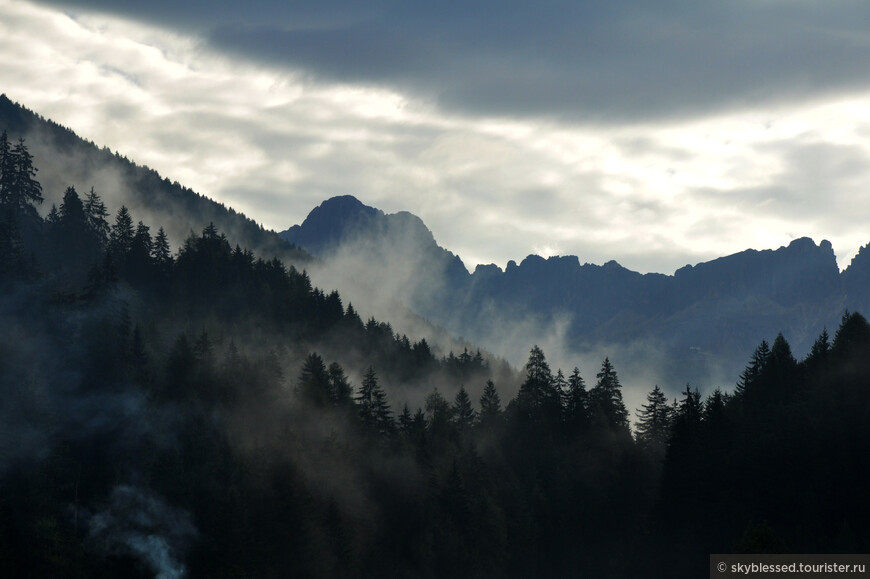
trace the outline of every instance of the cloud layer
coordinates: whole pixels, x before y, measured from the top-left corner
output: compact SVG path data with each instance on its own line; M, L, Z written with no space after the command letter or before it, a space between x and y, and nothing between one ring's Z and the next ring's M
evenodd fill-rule
M493 0L453 4L401 0L310 2L179 2L119 3L106 0L51 0L63 6L108 12L198 34L219 51L233 50L258 60L296 67L325 80L393 86L451 108L482 114L524 115L609 121L671 117L823 95L869 86L863 63L869 39L870 6L861 1L773 1L741 0L719 3L664 0L653 3L630 0L565 2L561 0L509 3Z
M537 3L530 7L477 2L474 7L426 9L412 3L255 3L154 3L120 8L109 2L69 2L64 7L0 0L0 89L11 98L202 193L237 208L274 229L288 228L328 196L351 194L388 212L408 210L422 217L440 244L459 254L468 265L519 260L528 254L577 254L582 262L602 263L613 258L633 270L671 272L679 266L746 249L775 247L804 235L832 240L843 267L870 235L865 226L870 209L862 190L870 175L870 79L862 69L869 7L857 2L734 2L721 7L672 1L656 3L655 9L638 3Z

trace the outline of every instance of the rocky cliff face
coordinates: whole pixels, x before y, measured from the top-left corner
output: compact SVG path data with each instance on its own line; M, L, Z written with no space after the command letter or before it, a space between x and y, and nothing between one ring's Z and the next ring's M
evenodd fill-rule
M870 310L870 244L861 248L848 267L842 274L846 305L851 311L858 311L866 315Z

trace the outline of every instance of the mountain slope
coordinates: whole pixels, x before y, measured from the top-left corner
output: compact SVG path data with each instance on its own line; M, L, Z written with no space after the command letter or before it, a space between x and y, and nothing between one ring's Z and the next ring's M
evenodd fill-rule
M278 256L292 263L306 263L310 257L242 214L159 175L156 171L137 165L126 158L82 139L70 130L44 118L8 99L5 95L0 95L0 131L7 131L11 142L24 138L37 166L46 201L41 209L46 214L52 203L59 204L62 193L69 186L74 186L82 196L92 187L102 198L113 217L121 205L126 205L138 219L164 226L173 247L178 245L192 232L198 232L212 222L225 233L233 245L238 244L266 257Z

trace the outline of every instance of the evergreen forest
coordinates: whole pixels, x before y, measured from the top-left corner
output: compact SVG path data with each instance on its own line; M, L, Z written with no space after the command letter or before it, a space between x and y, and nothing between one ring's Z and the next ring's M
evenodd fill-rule
M526 366L516 371L475 348L456 354L394 331L387 320L363 319L336 291L324 292L292 264L235 245L212 224L173 247L161 223L145 223L124 206L111 216L98 191L64 190L61 204L45 210L37 168L24 140L12 143L3 132L0 143L0 571L3 577L417 577L696 577L705 575L710 553L857 553L870 551L870 325L861 314L847 311L831 337L823 327L809 355L797 360L781 333L757 345L737 383L718 390L688 384L675 400L653 383L641 408L626 408L617 368L606 357L597 368L551 368L542 349L532 344Z

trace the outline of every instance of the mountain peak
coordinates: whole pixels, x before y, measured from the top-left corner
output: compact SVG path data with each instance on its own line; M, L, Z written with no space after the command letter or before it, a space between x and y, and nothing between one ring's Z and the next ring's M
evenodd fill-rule
M817 246L811 237L802 237L792 240L785 249L792 251L797 251L808 254L812 253L816 253L826 258L834 255L832 244L827 240L822 240Z
M400 253L406 258L421 259L425 257L449 264L445 267L460 278L469 275L460 259L438 245L431 231L419 217L407 211L386 214L381 210L366 205L351 195L343 195L327 199L312 210L301 225L296 225L278 235L316 255L323 256L346 244L366 246L370 249L377 248L386 255Z
M359 231L367 229L374 222L384 216L383 212L364 204L352 195L342 195L327 199L311 211L301 225L295 225L278 235L299 247L306 247L312 254L321 254L337 247Z
M805 236L805 237L796 238L789 243L787 247L803 248L801 247L810 248L810 247L815 248L816 246L814 240L810 238Z
M374 209L363 204L362 202L352 195L339 195L327 199L321 203L318 207L313 210L322 209L354 210L355 209Z
M312 220L317 221L327 220L334 221L344 221L356 219L360 216L374 216L382 212L374 208L364 204L352 195L343 195L330 198L324 201L310 212L303 224Z

